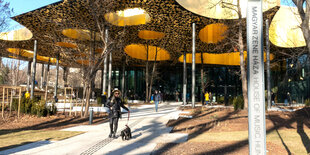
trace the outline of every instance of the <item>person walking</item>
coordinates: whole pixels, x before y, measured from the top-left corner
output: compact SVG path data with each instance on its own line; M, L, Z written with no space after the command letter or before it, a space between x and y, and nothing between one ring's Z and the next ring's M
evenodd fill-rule
M128 108L124 106L124 104L121 99L120 97L121 93L118 89L114 89L112 93L111 98L110 96L107 102L107 107L108 107L110 111L109 115L109 119L110 131L109 138L116 138L116 134L118 126L118 121L121 116L121 111L120 106L129 112L130 112Z
M275 93L271 91L271 99L272 105L275 105Z
M206 106L209 102L209 93L210 92L206 91L205 96L205 100Z
M161 95L157 92L159 91L155 90L154 103L155 101L155 110L157 113L158 110L158 106L160 100L161 102Z
M209 100L211 106L212 104L212 96L213 98L211 91L209 93Z

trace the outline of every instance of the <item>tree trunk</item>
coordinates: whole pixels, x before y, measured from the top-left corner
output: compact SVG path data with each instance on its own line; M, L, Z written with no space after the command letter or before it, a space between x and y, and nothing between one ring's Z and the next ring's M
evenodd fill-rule
M204 64L203 57L203 53L201 50L201 100L202 106L204 102L203 98L204 100L204 93L205 95L204 90L204 74L203 76L204 72L204 68L203 70L204 65L203 62Z
M244 102L244 109L246 109L248 108L248 104L247 83L247 75L245 67L244 58L244 47L242 33L242 21L241 14L240 1L238 0L238 6L239 22L238 37L238 41L240 56L240 68L241 72L242 90Z
M45 83L46 81L45 90L45 102L47 102L48 94L48 86L49 78L50 64L50 58L49 58L47 67L46 72L46 78Z
M158 50L157 52L157 48L156 46L155 60L153 66L151 77L150 81L149 96L149 100L150 100L152 89L153 82L153 78L155 73L156 68L157 54Z
M309 7L310 5L306 3L306 7L304 10L304 4L308 1L300 0L293 0L294 4L297 6L299 15L300 15L301 21L302 21L300 26L303 33L304 38L306 43L306 45L308 49L308 53L310 56L310 31L309 26L310 14L309 9L310 9Z
M146 60L147 58L146 63L146 71L145 75L146 81L146 91L145 96L146 94L145 98L146 96L146 102L148 103L149 102L149 98L148 93L149 95L148 91L149 79L148 81L149 77L148 64L149 64L148 59L148 44L147 47L147 53Z
M86 85L84 81L83 94L83 96L81 110L81 117L84 118L84 111L83 111L85 99L86 91Z
M86 89L86 102L85 109L84 118L88 116L90 102L91 90L91 85L89 84L87 84Z

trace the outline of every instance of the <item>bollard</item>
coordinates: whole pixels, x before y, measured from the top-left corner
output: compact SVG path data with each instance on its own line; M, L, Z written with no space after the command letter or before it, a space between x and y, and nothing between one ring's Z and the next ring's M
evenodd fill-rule
M90 114L89 121L89 125L91 125L93 121L93 108L90 108Z

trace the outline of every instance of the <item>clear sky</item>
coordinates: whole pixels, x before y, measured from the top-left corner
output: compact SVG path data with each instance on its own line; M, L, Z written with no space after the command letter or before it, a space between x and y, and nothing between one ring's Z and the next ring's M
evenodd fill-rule
M14 12L13 13L12 15L14 16L28 12L36 9L47 5L53 3L60 1L62 0L4 0L5 2L9 2L10 4L10 8L12 8ZM11 27L10 29L16 29L20 27L18 23L12 20L11 21L10 23Z
M12 16L14 16L22 14L36 9L56 2L60 1L62 0L4 0L4 2L9 2L10 4L10 8L14 9L13 10L13 12ZM15 20L10 19L10 30L18 29L18 28L22 27L21 25L14 21ZM7 58L6 58L2 60L4 64L10 63L10 61L15 61L15 60ZM26 67L27 66L27 62L22 61L21 64L20 69L22 69Z

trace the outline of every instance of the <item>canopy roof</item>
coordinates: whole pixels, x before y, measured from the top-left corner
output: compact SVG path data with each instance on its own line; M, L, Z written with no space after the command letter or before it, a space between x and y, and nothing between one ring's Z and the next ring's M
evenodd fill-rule
M94 7L89 5L89 0L65 0L49 5L42 8L13 17L13 19L23 25L32 32L33 36L30 40L11 42L0 40L0 42L5 42L5 48L18 48L31 51L33 50L33 40L38 40L38 54L42 56L55 58L59 53L63 65L78 67L82 62L72 61L75 57L86 56L75 51L82 45L87 50L91 50L93 45L95 49L99 49L102 43L102 31L98 29L96 21L103 21L109 29L109 37L114 41L113 50L113 63L121 65L123 57L127 57L127 61L129 65L143 65L146 58L139 59L128 52L125 49L134 44L141 46L150 45L151 49L156 46L159 49L164 49L169 59L164 59L173 62L178 62L178 58L182 55L183 51L191 51L192 31L192 23L195 22L197 26L196 47L196 51L207 51L213 53L225 53L233 50L231 45L228 45L224 36L230 37L231 34L225 35L220 35L207 31L219 29L216 32L224 33L223 29L232 30L237 29L233 23L237 20L225 19L216 19L213 17L208 17L189 11L185 5L179 0L137 0L133 1L127 0L113 0L101 1L102 10L93 10ZM264 12L264 18L271 20L280 7L275 7ZM137 9L141 10L139 14L124 15L127 9ZM101 11L106 14L98 19L94 18L94 11ZM2 49L3 56L13 56L8 52ZM104 4L108 2L114 3L111 5ZM107 10L105 6L111 6ZM245 18L242 23L245 25ZM213 47L220 46L220 49ZM207 27L211 25L212 29Z

